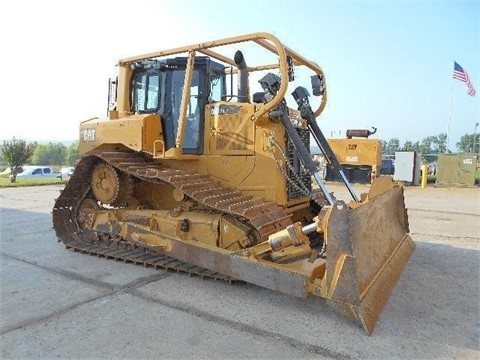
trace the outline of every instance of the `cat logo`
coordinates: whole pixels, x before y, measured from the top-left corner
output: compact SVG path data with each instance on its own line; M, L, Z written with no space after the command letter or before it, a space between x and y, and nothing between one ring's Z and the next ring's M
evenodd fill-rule
M357 146L357 144L349 144L348 147L349 150L356 150Z
M95 141L96 137L96 130L94 129L83 129L82 131L81 129L80 138L81 142L91 142Z

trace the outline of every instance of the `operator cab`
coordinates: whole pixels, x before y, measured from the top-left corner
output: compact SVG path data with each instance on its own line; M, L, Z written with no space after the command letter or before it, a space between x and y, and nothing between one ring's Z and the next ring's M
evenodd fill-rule
M130 96L131 112L136 113L159 113L161 120L166 150L175 147L175 141L177 134L184 83L188 58L183 56L170 59L162 60L149 60L137 62L132 65L133 70L130 87ZM225 67L207 57L202 56L195 58L187 110L187 123L182 151L185 154L203 154L205 107L207 103L219 101L226 95Z

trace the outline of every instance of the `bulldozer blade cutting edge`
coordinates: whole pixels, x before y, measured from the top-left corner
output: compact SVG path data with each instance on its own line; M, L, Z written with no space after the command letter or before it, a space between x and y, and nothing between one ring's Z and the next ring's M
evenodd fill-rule
M327 238L327 264L325 297L330 305L343 315L361 323L367 333L371 334L390 295L416 246L408 234L408 222L404 202L403 190L402 186L396 186L384 192L379 192L372 186L374 197L357 207L349 210L346 204L340 201L335 203L331 212L326 232Z

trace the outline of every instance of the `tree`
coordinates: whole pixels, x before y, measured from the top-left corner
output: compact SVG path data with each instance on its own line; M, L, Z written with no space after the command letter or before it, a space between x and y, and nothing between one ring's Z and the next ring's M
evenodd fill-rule
M66 158L67 150L66 146L61 143L51 143L45 144L39 144L36 148L32 158L32 163L39 165L53 165L62 166L64 163Z
M437 159L437 154L446 152L447 146L446 141L447 143L447 137L446 133L442 133L435 136L429 136L425 138L420 142L418 150L422 155L423 160L428 163L433 162Z
M39 143L36 141L32 141L34 142L30 142L29 145L31 146L33 153L34 155L36 150L36 148L38 147ZM31 157L27 163L29 164L32 164L32 159Z
M432 143L434 139L434 136L429 136L427 137L422 139L419 144L418 149L420 153L425 154L430 154L432 150L431 147Z
M386 155L394 155L396 151L398 151L400 148L400 142L398 138L392 138L386 142L382 142L383 154Z
M10 166L11 172L10 178L12 183L16 182L16 177L18 172L20 172L21 166L28 162L30 158L33 154L33 147L29 144L28 144L23 140L17 140L14 138L10 141L4 141L1 151L2 157L8 164Z
M429 155L434 153L433 147L432 147L436 140L436 136L429 136L423 139L422 139L419 145L418 151L422 154L422 158L424 162L429 162L433 161L437 157Z
M383 155L387 154L387 141L383 140L381 140L382 149L382 153Z
M433 143L434 147L434 153L438 154L439 153L446 153L447 149L447 134L445 133L441 133L435 137L435 139Z
M78 146L79 146L78 142L75 142L68 147L66 151L65 165L71 166L75 166L75 163L78 158Z
M406 141L403 146L402 150L405 151L418 151L420 147L419 142L412 143L414 142L410 141Z
M473 148L473 140L474 134L466 134L461 137L459 142L455 143L460 152L475 152ZM478 150L479 144L479 134L476 134L476 146L475 146Z
M447 133L439 133L441 134L428 136L419 141L415 142L408 140L400 147L398 138L393 138L387 141L382 141L382 155L394 155L396 151L415 151L421 155L423 163L429 163L436 162L438 158L438 154L447 152ZM466 139L465 144L472 140ZM457 143L458 146L461 143Z

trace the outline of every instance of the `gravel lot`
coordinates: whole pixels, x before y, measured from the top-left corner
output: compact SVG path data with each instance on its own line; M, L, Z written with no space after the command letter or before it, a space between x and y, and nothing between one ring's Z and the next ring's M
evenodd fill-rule
M332 359L370 359L374 358L405 359L480 359L480 192L478 188L433 188L406 187L405 194L412 236L417 246L372 335L368 337L361 327L343 318L332 310L319 298L303 300L244 283L233 284L131 265L72 252L59 244L51 227L51 209L62 185L0 189L0 355L2 359L100 358L161 359ZM328 182L327 187L339 198L348 200L348 192L338 184ZM368 185L354 186L358 193L368 190Z

